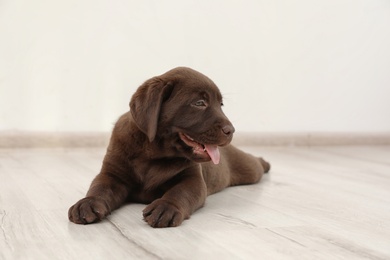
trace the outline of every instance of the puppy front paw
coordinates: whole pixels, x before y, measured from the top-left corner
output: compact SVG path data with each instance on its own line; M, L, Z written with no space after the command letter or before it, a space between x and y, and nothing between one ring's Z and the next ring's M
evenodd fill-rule
M155 228L174 227L179 226L183 222L184 218L182 213L176 206L169 202L162 199L158 199L154 201L143 210L143 216L145 221L151 226Z
M69 220L77 224L88 224L100 221L110 214L110 209L106 202L102 199L94 197L87 197L82 199L70 208L68 212L68 216Z

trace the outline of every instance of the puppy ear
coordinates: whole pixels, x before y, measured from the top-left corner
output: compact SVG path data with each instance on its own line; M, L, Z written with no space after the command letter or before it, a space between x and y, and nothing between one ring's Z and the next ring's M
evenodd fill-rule
M170 82L166 83L161 78L155 77L148 80L140 86L132 97L130 103L130 110L133 118L136 124L141 131L147 135L150 142L152 142L156 136L157 128L161 106L164 100L168 98L172 90L173 84Z

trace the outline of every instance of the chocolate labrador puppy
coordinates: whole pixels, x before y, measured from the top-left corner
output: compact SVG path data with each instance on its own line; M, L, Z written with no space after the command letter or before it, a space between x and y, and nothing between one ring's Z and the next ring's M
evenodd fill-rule
M269 171L271 165L262 159L243 152L230 144L235 129L222 111L222 96L216 85L206 76L190 68L180 67L169 71L162 75L150 79L140 86L130 101L130 111L121 116L115 125L103 163L101 171L93 181L86 196L70 208L68 214L70 221L79 224L87 224L99 221L126 202L133 202L149 204L143 211L144 220L152 227L171 227L179 225L205 203L206 197L229 186L255 183L259 181L264 173Z

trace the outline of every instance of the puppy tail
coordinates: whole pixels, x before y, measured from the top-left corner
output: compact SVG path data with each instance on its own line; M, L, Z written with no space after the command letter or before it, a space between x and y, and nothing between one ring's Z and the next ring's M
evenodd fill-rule
M268 173L271 167L271 165L266 161L262 158L259 158L260 161L263 167L264 171L264 173Z

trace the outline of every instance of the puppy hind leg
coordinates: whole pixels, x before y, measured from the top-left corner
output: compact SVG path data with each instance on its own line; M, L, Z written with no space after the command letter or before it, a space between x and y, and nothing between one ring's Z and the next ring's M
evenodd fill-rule
M265 171L265 170L269 170L269 164L263 160L259 158L245 152L231 145L221 149L221 150L230 171L230 186L239 185L252 184L258 182L262 177Z
M242 159L239 164L237 161L235 164L231 165L231 186L251 184L259 182L263 175L264 171L263 167L260 161L256 158L252 156L249 156L245 158L240 158Z
M264 170L264 173L268 173L271 167L270 163L269 163L262 158L260 157L258 158Z

